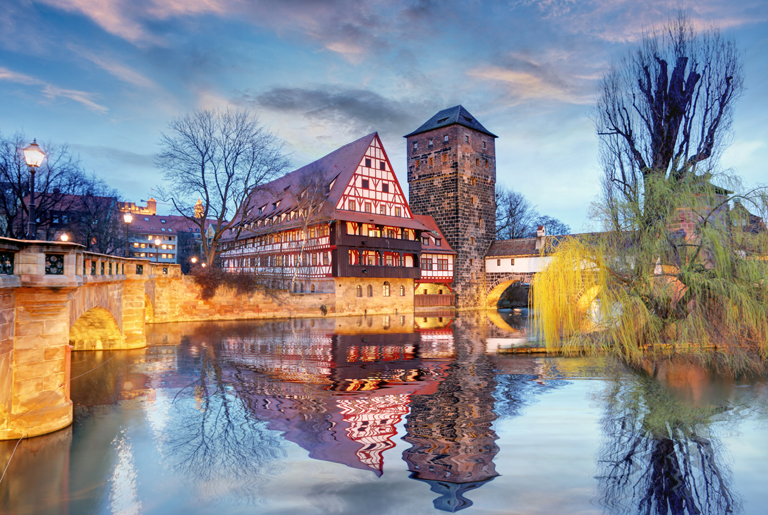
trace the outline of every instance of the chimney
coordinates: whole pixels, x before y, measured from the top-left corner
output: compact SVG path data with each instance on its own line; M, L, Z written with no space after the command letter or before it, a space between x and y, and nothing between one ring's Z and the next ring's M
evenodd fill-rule
M157 201L153 198L150 197L147 201L147 211L148 209L150 215L156 215L157 213L156 207L157 205Z
M546 243L546 233L545 226L542 225L537 227L536 237L535 250L539 250L543 249Z

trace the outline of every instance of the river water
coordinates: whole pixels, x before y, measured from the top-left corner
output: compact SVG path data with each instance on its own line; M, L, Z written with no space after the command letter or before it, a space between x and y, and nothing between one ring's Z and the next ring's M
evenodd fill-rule
M526 514L583 513L768 513L768 384L765 374L716 371L681 358L632 370L604 358L570 358L501 354L496 350L525 341L524 324L476 313L455 318L402 316L229 323L165 324L151 326L149 348L129 351L73 353L72 390L75 423L68 429L20 442L0 488L1 514L65 513L156 514L427 514L444 512ZM1 466L7 462L17 442L0 442Z

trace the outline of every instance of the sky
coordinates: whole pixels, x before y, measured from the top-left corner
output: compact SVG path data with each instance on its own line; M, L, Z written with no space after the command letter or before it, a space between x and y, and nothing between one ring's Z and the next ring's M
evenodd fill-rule
M199 109L249 109L283 140L295 169L371 132L378 131L403 188L407 188L405 136L440 110L460 104L497 136L497 182L524 194L541 213L561 219L576 232L594 228L587 214L599 191L598 138L591 118L600 77L641 39L643 31L661 25L682 6L698 28L717 27L743 50L746 91L736 107L733 140L721 164L741 176L746 186L765 183L768 156L768 2L764 0L682 2L678 0L527 0L488 2L472 0L327 0L0 0L0 133L7 136L20 131L42 144L65 144L80 157L84 169L104 179L130 201L146 200L164 179L153 163L160 136L172 119ZM160 204L160 214L170 214L170 206Z

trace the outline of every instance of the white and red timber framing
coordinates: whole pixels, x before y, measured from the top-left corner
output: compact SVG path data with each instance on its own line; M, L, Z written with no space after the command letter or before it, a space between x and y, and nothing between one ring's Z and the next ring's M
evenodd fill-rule
M455 255L431 217L413 215L377 133L372 133L340 148L320 159L263 186L253 193L250 204L253 208L238 221L239 232L234 228L228 236L228 248L220 255L224 271L253 273L273 288L288 289L295 293L330 293L335 291L340 279L359 279L358 297L367 279L404 279L412 291L420 283L441 283L449 293Z

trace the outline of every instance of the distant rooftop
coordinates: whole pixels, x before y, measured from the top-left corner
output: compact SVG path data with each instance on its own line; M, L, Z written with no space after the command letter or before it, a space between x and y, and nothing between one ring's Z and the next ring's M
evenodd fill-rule
M481 124L461 105L456 106L440 111L414 131L404 136L405 138L418 134L430 131L435 129L449 126L454 124L458 124L486 134L494 138L499 137L489 131Z

